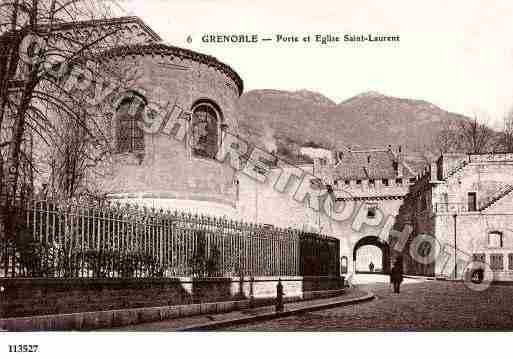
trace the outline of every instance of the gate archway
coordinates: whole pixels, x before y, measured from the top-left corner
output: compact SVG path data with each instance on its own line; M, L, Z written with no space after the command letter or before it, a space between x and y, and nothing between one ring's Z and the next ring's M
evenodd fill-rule
M357 272L356 263L358 251L361 247L366 246L375 246L381 250L381 267L383 273L389 273L390 269L390 249L388 244L380 240L379 237L373 236L367 236L360 239L355 245L353 249L353 268L354 272Z

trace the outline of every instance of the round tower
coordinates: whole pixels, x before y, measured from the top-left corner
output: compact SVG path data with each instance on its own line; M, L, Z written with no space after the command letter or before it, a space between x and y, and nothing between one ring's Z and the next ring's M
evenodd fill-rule
M106 58L124 65L132 78L126 78L130 83L129 90L115 102L111 118L112 136L115 152L112 172L105 184L110 198L118 201L162 208L175 209L219 216L236 217L237 184L234 180L234 171L229 165L216 160L216 155L222 143L223 134L228 131L236 134L238 119L238 99L243 90L243 82L236 72L213 57L184 49L162 44L145 44L112 49L106 53ZM156 117L163 123L158 129L154 126L145 127L147 120Z

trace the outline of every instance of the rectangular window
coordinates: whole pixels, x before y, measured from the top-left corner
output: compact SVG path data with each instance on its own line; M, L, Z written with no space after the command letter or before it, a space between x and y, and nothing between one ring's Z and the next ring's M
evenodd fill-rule
M477 211L477 196L476 192L468 192L468 211L471 212Z
M361 184L362 182L362 180L358 180L360 179L356 180L356 184Z
M378 206L378 204L376 203L368 203L366 204L367 208L367 217L370 218L374 218L376 217L376 213Z
M403 183L402 178L397 178L396 180L396 184L402 184Z
M508 270L513 270L513 253L509 253L508 256Z
M485 254L483 253L474 253L473 256L473 261L477 262L481 262L485 263Z
M488 235L488 246L492 248L502 248L503 244L502 236L502 232L501 232L493 231L495 232L490 232Z
M350 180L346 180L344 181L345 185L350 185Z
M383 179L382 182L384 186L389 186L389 180L387 179Z
M490 268L493 270L502 270L504 269L503 260L503 254L490 254Z

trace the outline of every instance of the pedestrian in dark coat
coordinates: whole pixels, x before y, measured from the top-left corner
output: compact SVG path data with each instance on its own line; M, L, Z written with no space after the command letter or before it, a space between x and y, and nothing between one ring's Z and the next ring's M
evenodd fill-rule
M394 291L394 293L400 293L400 287L401 283L403 280L403 274L402 261L399 259L397 259L394 264L391 270L390 276L390 280L393 285Z

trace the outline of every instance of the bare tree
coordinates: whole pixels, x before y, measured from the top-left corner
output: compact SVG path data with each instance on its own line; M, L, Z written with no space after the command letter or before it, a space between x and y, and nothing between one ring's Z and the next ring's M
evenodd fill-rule
M513 152L513 108L505 116L503 120L504 122L504 126L503 131L499 134L498 145L502 151L507 152Z
M437 135L434 142L434 151L447 152L452 152L460 150L460 142L458 136L457 126L454 121L447 121L449 120L443 122L442 127L440 131Z
M83 178L83 170L98 160L97 153L91 157L88 149L97 149L108 142L98 134L106 132L105 124L97 112L110 101L104 97L99 103L85 100L100 87L101 93L107 85L103 82L108 77L111 83L117 79L120 85L126 77L117 64L103 60L101 54L110 47L123 44L122 27L114 25L104 32L90 33L81 33L62 25L110 18L112 14L109 1L77 0L62 2L55 0L11 0L0 4L0 43L3 56L0 61L0 165L0 232L8 236L14 235L13 213L14 203L27 186L25 182L34 180L35 165L33 152L34 142L60 151L56 171L61 173L59 187L69 196L75 194ZM59 125L63 119L74 124L66 127L66 131ZM96 152L104 154L109 152L108 146ZM72 141L62 141L69 133Z
M466 121L458 121L459 135L462 147L466 152L475 153L483 153L490 149L490 146L495 136L494 132L487 126L479 122L476 115L474 118Z

